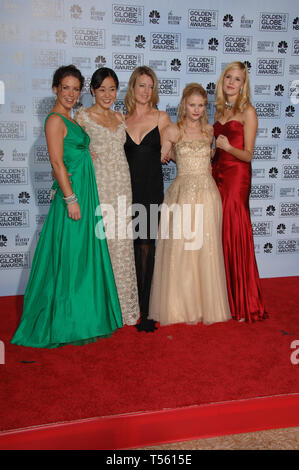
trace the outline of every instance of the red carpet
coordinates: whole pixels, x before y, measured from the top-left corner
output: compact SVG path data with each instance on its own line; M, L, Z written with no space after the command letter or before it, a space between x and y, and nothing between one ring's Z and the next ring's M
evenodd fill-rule
M299 393L299 366L291 363L291 342L299 339L299 277L286 278L262 280L267 309L271 316L268 320L250 325L233 321L209 326L199 325L195 326L181 325L160 328L154 334L138 333L134 327L125 327L117 332L113 337L80 347L70 346L52 350L40 350L10 345L9 341L15 330L21 314L22 297L0 297L0 340L5 343L5 364L0 366L1 385L0 396L0 431L37 425L128 413L145 412L254 398Z

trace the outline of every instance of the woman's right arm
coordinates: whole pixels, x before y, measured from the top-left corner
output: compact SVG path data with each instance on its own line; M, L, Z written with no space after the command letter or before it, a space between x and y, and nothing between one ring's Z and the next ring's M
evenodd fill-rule
M171 124L165 128L161 135L161 141L162 145L161 152L161 162L163 163L167 163L170 159L170 158L175 161L175 158L173 150L173 145L176 141L178 132L177 127L175 124Z
M72 196L73 192L69 179L66 168L63 161L63 140L67 133L65 124L60 117L56 115L51 115L46 123L45 130L47 143L50 160L52 166L59 185L65 197ZM67 205L68 215L74 220L79 220L81 216L79 204L76 202Z

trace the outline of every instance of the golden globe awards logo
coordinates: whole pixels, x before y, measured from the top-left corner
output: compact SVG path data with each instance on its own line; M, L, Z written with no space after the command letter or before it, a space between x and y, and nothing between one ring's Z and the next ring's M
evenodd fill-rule
M272 236L272 226L273 222L263 221L261 222L254 222L252 223L253 235L256 236Z
M218 25L218 11L214 10L192 9L188 9L188 28L195 29L217 29Z
M277 145L256 145L254 151L254 159L257 160L267 160L271 161L272 160L277 160L278 156L278 149Z
M299 253L299 239L285 239L283 240L278 240L277 243L277 254L295 253Z
M280 217L298 217L299 215L299 203L293 203L287 202L285 203L280 203L279 209L280 211Z
M29 253L23 252L16 252L12 253L0 253L0 269L5 269L24 268L29 268Z
M180 51L181 49L181 34L179 33L170 33L159 32L155 33L151 33L150 38L150 47L151 51L159 50L162 51Z
M27 138L27 122L23 121L0 121L0 139L5 140L26 140Z
M252 37L250 36L234 36L230 35L228 36L224 36L223 45L223 53L244 54L251 54L252 52Z
M299 124L288 124L286 127L285 138L288 140L299 140Z
M0 211L0 227L6 228L15 227L29 227L29 211L27 210L11 210L7 211Z
M158 80L158 90L160 95L163 96L178 96L179 94L179 79L169 79L166 78Z
M116 71L132 71L137 67L143 65L143 54L139 53L134 54L132 53L114 53L113 56L113 69Z
M101 29L87 28L72 28L73 47L78 47L99 48L105 48L105 30Z
M288 165L283 165L283 173L282 178L285 179L299 179L299 164L286 164Z
M122 25L138 25L140 26L144 24L144 7L142 6L120 5L114 4L112 6L112 23Z
M257 59L257 67L256 74L259 76L271 75L271 76L275 75L276 76L282 76L284 73L284 60L286 59L280 59L270 58L272 59L264 58L259 58L261 59Z
M258 118L279 118L281 113L281 103L275 102L270 102L267 101L263 102L256 102L255 105L256 110Z
M214 57L191 56L190 56L188 56L187 59L187 73L196 73L215 74L216 72L216 58Z
M49 157L48 150L46 145L35 145L34 148L34 162L37 163L49 163Z
M10 185L23 184L28 184L28 168L0 168L0 184Z
M268 13L260 13L259 24L259 30L262 31L267 31L274 32L272 31L282 32L286 32L288 27L288 13L278 13L270 12Z
M273 199L274 197L274 187L275 187L273 183L269 183L267 184L253 184L251 187L250 199Z
M46 206L50 205L51 202L50 197L50 189L48 188L40 188L35 191L36 199L36 204L39 206Z

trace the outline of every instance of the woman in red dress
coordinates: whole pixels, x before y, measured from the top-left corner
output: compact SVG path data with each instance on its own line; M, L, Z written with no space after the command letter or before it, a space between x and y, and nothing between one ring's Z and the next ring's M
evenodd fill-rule
M260 282L254 250L254 245L249 206L249 198L251 187L251 161L253 157L255 139L258 124L256 112L249 99L250 92L248 72L246 66L240 62L229 63L218 80L216 91L216 109L214 129L216 150L215 158L213 164L213 175L221 195L223 207L223 245L228 294L232 318L239 321L245 321L250 323L256 320L262 320L268 317L263 302Z

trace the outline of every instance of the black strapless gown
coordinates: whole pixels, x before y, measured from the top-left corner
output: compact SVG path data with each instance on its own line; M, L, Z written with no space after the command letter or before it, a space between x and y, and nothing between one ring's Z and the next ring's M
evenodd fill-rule
M158 205L162 204L164 196L163 185L163 179L161 159L161 144L158 125L145 135L139 145L134 142L128 133L124 147L130 170L132 189L132 196L133 204L142 204L146 211L146 225L140 226L136 223L135 231L139 230L139 235L134 241L135 258L140 310L143 318L147 317L149 309L149 300L154 263L155 249L155 241L157 237L159 216ZM139 212L136 211L133 221L139 216ZM156 205L156 209L151 211L151 205Z

